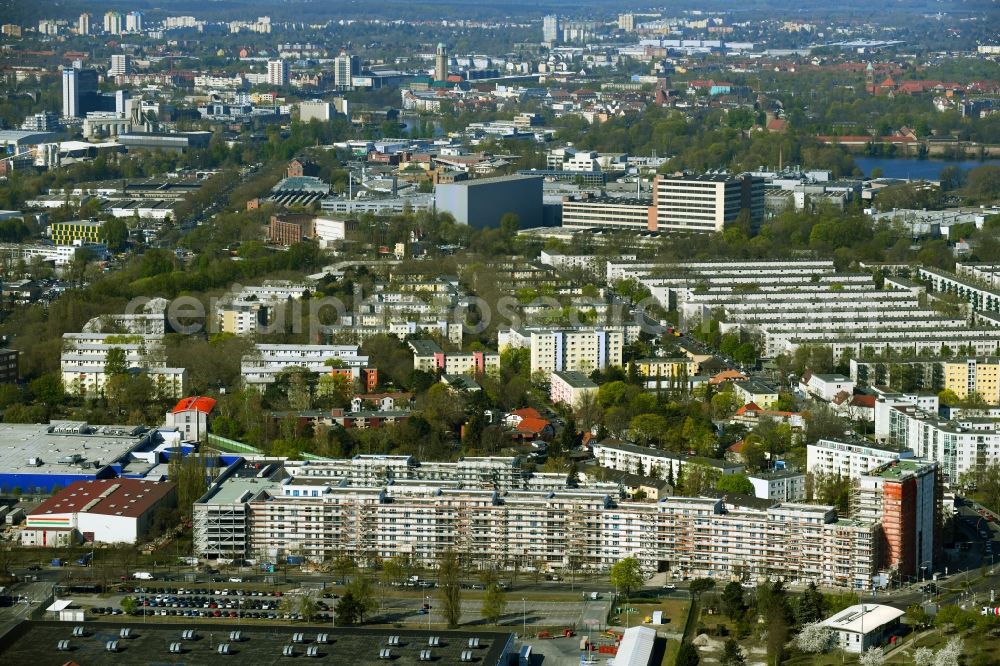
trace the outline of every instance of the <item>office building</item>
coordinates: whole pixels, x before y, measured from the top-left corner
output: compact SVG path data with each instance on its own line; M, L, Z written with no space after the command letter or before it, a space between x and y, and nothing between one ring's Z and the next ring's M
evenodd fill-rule
M301 122L306 123L315 120L322 122L327 122L331 120L335 113L335 109L331 103L318 100L304 101L299 103L299 118Z
M542 197L543 177L514 175L437 184L435 191L435 200L437 211L450 213L458 223L478 228L499 228L501 219L509 212L517 215L521 229L543 226L543 202Z
M543 17L542 36L542 41L548 45L552 45L560 41L560 18L556 15L547 15Z
M562 227L577 229L609 229L639 231L656 230L656 210L651 201L630 198L610 197L565 198L562 203Z
M114 97L102 95L98 91L98 76L96 70L90 69L79 69L75 67L62 69L63 117L85 117L87 113L94 111L113 110Z
M448 54L447 47L444 43L439 43L436 48L435 57L435 64L434 77L436 81L443 81L447 80L448 72Z
M624 14L620 14L617 19L618 29L627 32L633 32L635 29L635 16L629 12Z
M135 544L152 530L156 510L172 508L177 503L176 483L150 481L127 478L89 480L73 483L45 501L27 515L21 534L21 543L25 546L64 546L67 540L72 546L82 541L109 544L125 543ZM64 537L67 533L73 535L69 540Z
M747 211L750 225L755 228L762 221L764 213L764 179L748 175L738 176L720 175L682 176L678 177L658 175L654 182L656 217L656 230L662 231L673 230L677 231L720 232L728 225L737 221L742 211Z
M287 86L289 82L289 67L287 62L278 58L277 60L269 60L267 63L267 84L278 87Z
M79 16L77 26L77 33L80 35L89 35L91 30L90 23L90 14L84 13Z
M345 51L341 51L339 55L334 59L334 85L339 90L348 90L352 88L352 77L360 73L360 58L355 55L349 54Z
M122 76L132 74L132 59L130 55L126 54L113 54L111 57L111 62L109 72L109 76Z
M123 33L123 18L121 14L117 12L110 11L105 13L103 20L103 29L105 34L117 35Z
M72 68L64 68L62 71L62 81L63 117L77 117L81 115L79 111L79 70Z
M104 223L100 221L86 221L78 220L76 221L53 223L48 226L48 235L57 245L72 245L77 241L89 243L98 243L102 241Z
M43 111L27 116L19 129L30 132L51 132L58 131L61 126L58 113L47 111Z

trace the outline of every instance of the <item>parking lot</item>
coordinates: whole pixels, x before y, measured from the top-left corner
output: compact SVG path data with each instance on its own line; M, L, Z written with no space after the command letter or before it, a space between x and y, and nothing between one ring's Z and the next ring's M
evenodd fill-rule
M336 588L317 589L313 588L264 589L260 586L231 586L196 584L190 587L155 582L125 589L112 595L90 595L68 594L62 596L73 600L75 607L85 609L88 619L109 619L126 615L122 602L123 597L133 597L136 606L132 615L170 622L187 618L202 621L243 621L288 622L303 621L294 601L303 595L311 596L317 607L311 623L335 625L334 615L337 596L343 590ZM507 594L506 612L498 624L518 633L534 634L540 629L571 627L581 630L589 619L594 627L603 628L611 600L606 594L594 601L589 595L519 592ZM416 590L389 588L376 588L376 608L366 619L366 624L395 624L412 627L442 627L446 623L437 590L433 588ZM463 626L482 626L488 623L481 613L483 590L463 590L461 622Z

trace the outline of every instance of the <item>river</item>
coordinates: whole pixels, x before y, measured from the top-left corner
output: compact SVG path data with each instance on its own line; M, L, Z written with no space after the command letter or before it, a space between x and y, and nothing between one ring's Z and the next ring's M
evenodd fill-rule
M863 171L865 175L870 177L872 169L881 167L884 178L938 180L942 169L948 166L954 166L966 171L985 165L991 165L1000 166L1000 160L992 159L983 161L975 160L954 161L937 159L894 158L862 157L855 157L854 162Z

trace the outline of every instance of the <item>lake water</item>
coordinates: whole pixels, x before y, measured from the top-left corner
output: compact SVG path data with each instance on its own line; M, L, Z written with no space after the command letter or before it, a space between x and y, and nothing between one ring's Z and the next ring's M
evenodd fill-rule
M954 161L934 159L894 158L855 157L854 162L863 171L866 176L870 176L872 169L881 167L885 178L938 180L941 170L948 166L955 166L967 171L983 165L993 165L1000 166L1000 160L994 159L982 161L974 160Z

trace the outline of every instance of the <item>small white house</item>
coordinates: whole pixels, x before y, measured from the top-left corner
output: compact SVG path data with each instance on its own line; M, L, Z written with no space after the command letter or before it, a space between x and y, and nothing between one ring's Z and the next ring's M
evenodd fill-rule
M833 401L838 395L845 394L849 396L854 393L855 384L849 377L837 374L817 374L807 371L800 381L799 386L800 390L828 402Z
M862 653L873 647L884 645L897 632L900 621L905 612L891 606L876 604L859 604L850 607L823 621L822 625L832 629L838 647L847 652Z

